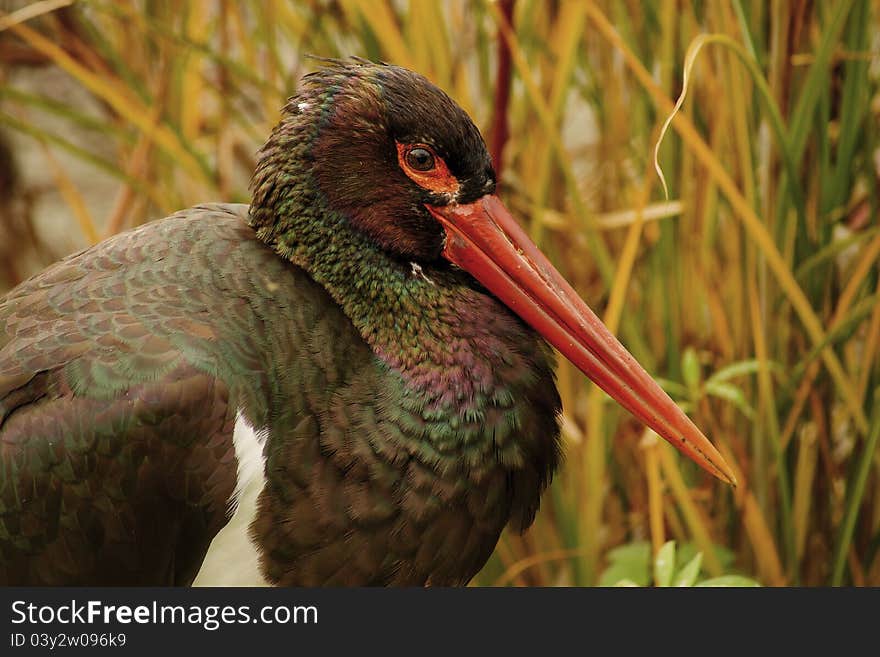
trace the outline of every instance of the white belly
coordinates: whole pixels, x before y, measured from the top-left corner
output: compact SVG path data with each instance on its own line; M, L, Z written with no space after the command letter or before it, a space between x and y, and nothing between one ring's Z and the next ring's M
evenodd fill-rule
M265 460L262 452L267 434L255 431L240 410L236 418L233 438L236 458L238 463L236 488L229 502L232 515L228 523L213 539L193 586L269 586L259 570L259 551L250 538L248 530L255 516L258 496L265 483Z

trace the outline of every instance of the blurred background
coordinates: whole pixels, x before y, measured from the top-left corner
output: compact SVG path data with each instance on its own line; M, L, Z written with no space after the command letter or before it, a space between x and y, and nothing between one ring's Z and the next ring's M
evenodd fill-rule
M688 412L737 469L740 486L734 490L697 471L560 359L559 381L564 403L565 466L546 495L534 526L524 536L505 534L476 585L694 584L703 582L774 585L880 585L880 343L878 185L880 170L880 6L871 0L551 1L253 0L123 0L0 2L0 294L58 258L123 230L203 201L246 201L255 155L302 75L321 64L304 56L358 56L400 64L423 73L455 98L480 125L500 172L501 194L541 247L632 352ZM661 130L688 75L687 95L661 141ZM653 163L657 142L668 197Z

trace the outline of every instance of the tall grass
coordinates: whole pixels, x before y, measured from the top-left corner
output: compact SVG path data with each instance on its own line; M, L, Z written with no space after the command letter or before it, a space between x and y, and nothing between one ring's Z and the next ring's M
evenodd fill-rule
M696 543L707 575L722 575L725 554L733 554L735 568L769 585L880 584L880 401L874 401L880 386L880 229L877 221L880 15L871 1L723 0L718 2L515 0L509 22L504 16L508 3L339 0L235 2L223 0L153 1L36 2L23 14L0 18L0 40L60 68L102 102L107 114L103 123L45 92L24 91L0 79L0 122L41 142L69 209L68 225L92 241L205 199L245 200L253 157L303 73L317 65L302 55L369 57L416 68L449 92L472 114L503 159L502 193L539 243L636 356L687 410L736 467L740 485L735 491L704 475L611 402L565 361L557 373L564 400L565 467L545 497L537 522L524 536L506 534L478 580L480 584L594 584L614 547L634 541ZM92 217L55 154L60 149L119 178L119 193L108 217ZM114 140L113 156L81 149L62 132L45 132L31 120L41 112L62 117L72 130L102 130ZM661 129L681 93L686 66L689 88L661 143ZM511 72L509 95L497 92L498 69ZM659 143L658 160L668 186L668 200L654 168L654 146Z

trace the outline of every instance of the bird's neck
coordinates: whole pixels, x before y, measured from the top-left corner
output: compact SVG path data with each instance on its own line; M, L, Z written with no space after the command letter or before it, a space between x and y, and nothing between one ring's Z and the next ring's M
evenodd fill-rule
M475 282L465 273L440 263L433 265L411 263L388 254L351 226L346 217L328 208L308 169L308 146L299 129L275 134L265 148L254 180L250 222L259 237L283 257L305 270L337 302L376 355L392 369L401 373L412 387L423 390L437 401L454 391L458 394L491 389L498 349L498 335L509 333L515 321L494 299L477 289Z

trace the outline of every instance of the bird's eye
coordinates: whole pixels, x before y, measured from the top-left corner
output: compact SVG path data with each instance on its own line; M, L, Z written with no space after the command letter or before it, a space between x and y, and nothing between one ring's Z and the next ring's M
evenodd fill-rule
M434 156L427 148L417 147L410 150L406 153L406 162L413 170L424 172L432 170L435 166L435 160Z

